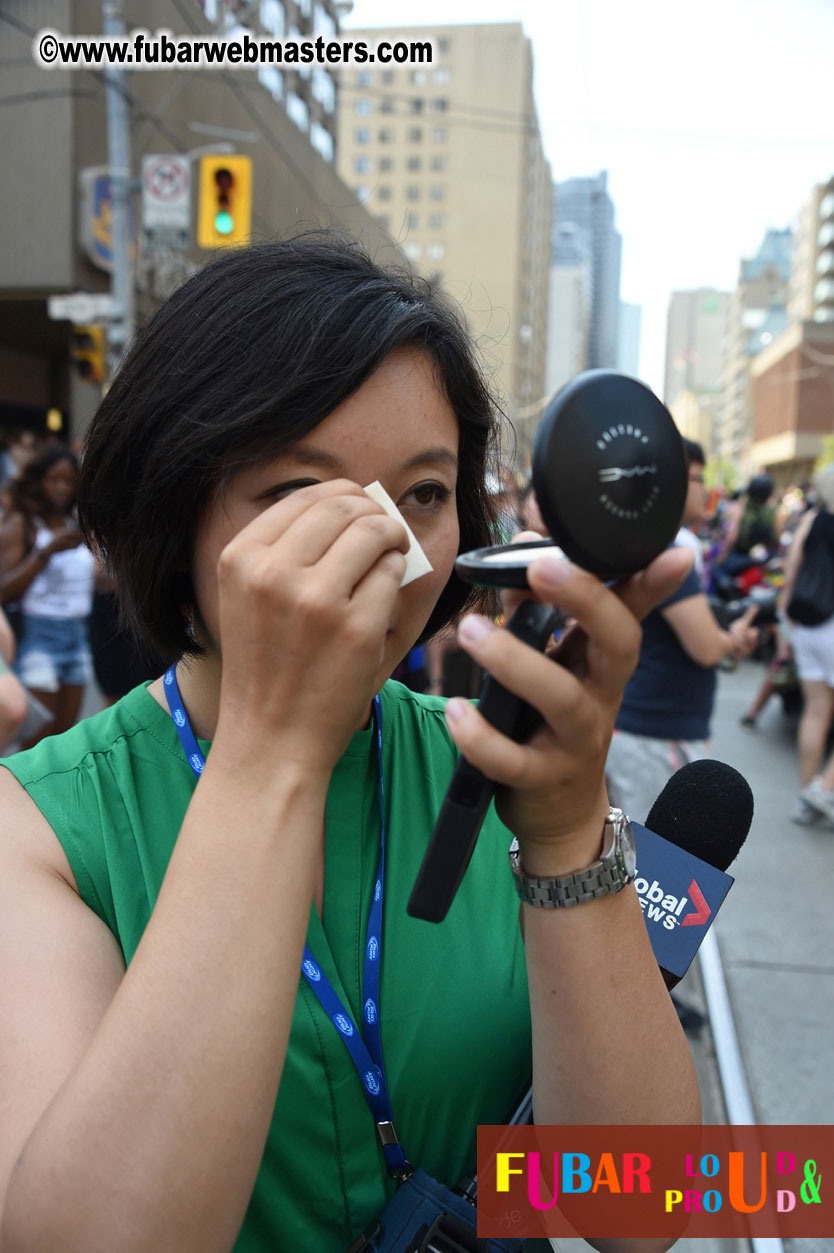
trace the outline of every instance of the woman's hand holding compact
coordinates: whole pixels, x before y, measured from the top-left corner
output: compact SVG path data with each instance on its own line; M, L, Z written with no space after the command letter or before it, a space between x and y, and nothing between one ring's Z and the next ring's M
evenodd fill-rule
M517 744L491 727L473 706L458 698L449 702L446 712L450 733L464 757L501 785L495 799L500 817L519 839L526 872L550 876L572 872L597 857L608 804L604 783L604 764L622 691L636 664L641 640L639 620L678 586L691 565L691 555L683 550L667 550L645 570L609 589L592 575L565 560L543 556L528 567L530 591L538 600L566 611L577 623L560 642L543 655L478 615L464 619L459 629L460 645L496 679L535 708L544 720L527 743ZM522 592L505 593L505 609L509 615L525 597Z

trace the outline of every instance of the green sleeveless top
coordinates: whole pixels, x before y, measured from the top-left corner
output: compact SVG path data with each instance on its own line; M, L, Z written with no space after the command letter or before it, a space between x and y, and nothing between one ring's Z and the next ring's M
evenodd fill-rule
M506 857L511 835L490 809L465 879L443 925L408 918L407 901L457 753L445 729L442 700L417 695L394 681L383 687L383 757L387 815L384 918L380 1001L383 1051L394 1118L409 1160L451 1186L474 1168L477 1123L505 1122L530 1079L531 1059L530 1021L519 907ZM149 918L196 781L168 715L141 685L108 710L3 762L27 790L52 827L68 858L83 900L112 929L129 963ZM299 973L299 987L286 1060L264 1157L234 1253L343 1253L394 1192L359 1078L338 1033ZM312 907L306 941L356 1022L361 1023L362 957L379 847L378 769L372 728L355 734L332 776L326 807L326 869L322 920Z

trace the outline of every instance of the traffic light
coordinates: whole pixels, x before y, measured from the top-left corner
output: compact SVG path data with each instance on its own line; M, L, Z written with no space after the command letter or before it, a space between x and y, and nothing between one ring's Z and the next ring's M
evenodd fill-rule
M73 360L79 376L86 381L103 384L107 375L106 340L103 325L88 325L76 325L73 329Z
M241 155L208 155L200 159L199 201L197 231L197 245L207 250L231 245L241 245L249 242L251 229L252 158Z

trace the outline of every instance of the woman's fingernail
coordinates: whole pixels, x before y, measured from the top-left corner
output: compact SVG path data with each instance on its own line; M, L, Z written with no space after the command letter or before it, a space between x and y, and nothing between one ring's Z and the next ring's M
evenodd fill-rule
M445 708L445 716L449 722L458 722L464 715L466 707L466 702L461 698L456 697L447 701Z
M565 561L549 557L535 561L536 571L540 579L547 587L555 589L564 585L570 576L570 565Z
M493 629L493 624L487 619L479 615L469 615L462 620L459 627L459 638L466 643L476 643L486 637Z

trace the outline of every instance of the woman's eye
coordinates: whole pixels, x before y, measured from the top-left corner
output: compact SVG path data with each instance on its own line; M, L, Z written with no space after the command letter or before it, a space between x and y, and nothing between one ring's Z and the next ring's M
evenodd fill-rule
M272 503L284 499L294 492L304 487L315 485L319 481L312 479L304 479L278 485L270 488L262 494L262 499Z
M443 485L435 482L428 482L419 485L406 494L403 501L404 504L413 504L422 509L428 509L437 508L445 502L451 494L451 490Z

